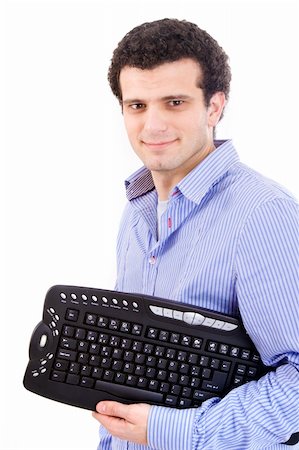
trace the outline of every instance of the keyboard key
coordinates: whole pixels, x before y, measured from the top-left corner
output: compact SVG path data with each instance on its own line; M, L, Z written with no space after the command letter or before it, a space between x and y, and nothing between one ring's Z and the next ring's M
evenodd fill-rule
M115 336L111 336L110 338L109 345L111 345L113 347L119 347L119 346L121 339L120 337Z
M69 363L68 361L64 360L56 360L54 364L54 369L62 371L66 371L68 369Z
M138 335L137 336L141 335L142 329L142 325L137 324L133 324L132 331L130 332L134 335Z
M166 394L164 393L168 393L170 388L170 384L165 382L161 382L160 388L159 390L160 392Z
M218 369L220 365L220 360L215 358L212 358L210 363L210 367L213 369Z
M77 357L77 352L69 350L61 349L59 349L57 355L59 359L72 361L76 361Z
M159 334L158 340L159 339L160 341L167 342L169 339L169 332L164 330L161 330Z
M213 341L209 341L208 344L207 350L210 352L217 352L218 346L218 344L217 343Z
M103 380L108 381L112 381L114 376L114 372L110 370L105 370L103 376Z
M181 396L184 397L190 398L191 397L192 389L189 387L183 387L182 390Z
M123 373L119 372L118 371L115 375L114 381L117 383L124 384L126 379L126 377Z
M87 335L86 337L87 341L94 342L96 342L98 338L98 333L95 331L88 331Z
M143 352L146 354L152 354L153 352L154 346L151 344L146 344L148 343L144 344Z
M200 379L196 377L192 377L190 383L190 387L193 388L198 388L200 384L201 380Z
M92 373L92 377L98 379L102 377L103 369L102 369L98 367L94 367Z
M137 384L137 387L142 388L146 388L148 384L148 380L144 377L139 377Z
M87 313L85 317L85 323L88 325L94 325L92 326L96 325L97 321L97 315L93 314L91 314Z
M178 402L178 397L176 396L171 395L167 395L165 401L166 406L176 406Z
M227 378L227 374L224 372L215 371L213 374L212 379L211 381L206 380L202 382L202 389L211 392L217 393L221 393L224 389Z
M156 346L154 352L155 356L162 357L164 355L165 351L165 347L160 346Z
M222 367L220 367L222 371L227 372L229 372L231 366L231 362L229 361L222 361L221 366Z
M205 356L201 356L200 358L199 365L203 367L208 367L210 360L210 358Z
M81 328L77 328L75 334L75 338L80 340L84 340L86 336L86 330Z
M195 390L193 394L193 399L198 401L203 402L208 399L214 396L214 394L200 390Z
M122 322L121 324L120 331L124 333L129 333L131 328L131 324L128 322Z
M143 347L143 343L139 341L133 341L132 348L132 350L137 352L141 352Z
M187 374L189 371L190 367L189 365L185 363L181 363L179 369L180 373L183 374Z
M253 377L255 377L257 373L257 368L255 367L249 367L247 372L248 376Z
M115 384L107 382L101 380L97 380L95 384L95 389L105 391L103 392L108 392L115 396L119 397L120 402L122 398L132 401L151 402L161 404L163 403L163 394L156 392L148 391L139 388L126 385ZM138 384L140 381L139 377Z
M147 332L147 337L151 339L157 339L158 333L158 329L154 328L149 328Z
M129 339L124 338L124 339L121 340L120 346L122 349L126 349L127 350L131 348L132 341Z
M94 385L95 380L91 378L86 377L82 377L80 384L80 385L88 388L92 388Z
M183 335L181 338L181 345L189 347L190 346L191 346L192 339L191 336Z
M101 333L99 334L98 343L101 344L107 344L109 341L109 336L106 334Z
M80 370L80 365L77 363L72 363L70 364L69 373L75 374L78 374Z
M191 375L197 377L199 376L201 368L198 366L192 366L191 369Z
M130 386L136 386L138 379L136 376L132 375L128 375L126 382L127 385Z
M156 380L150 380L149 384L148 386L149 390L154 391L158 391L159 385L158 381Z
M219 353L223 355L227 355L229 350L229 346L226 344L220 344L219 349Z
M240 352L240 348L238 347L233 346L232 348L231 346L230 355L230 356L234 357L238 357L238 356Z
M202 339L198 338L194 338L196 339L193 339L192 343L192 347L196 349L200 349L202 345Z
M97 324L99 326L97 327L104 328L108 328L109 321L108 318L99 316Z
M75 328L74 327L65 325L62 330L62 335L65 336L69 337L73 337L75 332Z
M87 353L79 353L78 358L78 362L82 364L87 364L89 359L89 354Z
M181 386L177 385L173 385L171 388L170 392L173 396L174 395L178 396L180 394L181 390Z
M207 368L204 368L202 371L202 378L205 379L209 379L211 376L211 369Z
M193 353L191 353L188 357L188 363L192 364L196 364L198 363L198 359L199 359L197 354Z
M167 349L165 356L168 359L174 359L176 355L176 350L172 349Z
M70 321L75 322L78 320L79 315L79 311L75 309L72 309L68 308L66 312L65 319Z
M60 382L64 382L65 378L66 378L66 374L65 372L57 371L53 371L51 375L51 380Z
M81 368L81 375L89 376L91 372L92 368L90 366L84 365Z
M237 367L236 372L238 375L245 375L246 370L246 366L244 365L240 365L240 363Z
M80 379L79 375L72 374L68 374L66 379L66 383L74 385L78 385L80 380Z
M241 359L248 360L250 359L250 350L244 349L241 352Z
M120 321L115 319L110 319L109 322L109 326L108 326L110 330L118 331L117 330L119 329L120 325Z
M187 352L183 351L179 351L177 355L177 360L180 361L185 362L187 358ZM190 361L190 356L189 359ZM195 354L194 356L196 356Z
M171 343L178 344L180 340L180 334L178 333L171 333L170 340Z
M142 353L137 353L135 357L135 362L138 364L143 364L145 362L146 356Z
M192 403L191 399L185 398L180 398L178 402L178 406L184 408L189 408L192 404Z

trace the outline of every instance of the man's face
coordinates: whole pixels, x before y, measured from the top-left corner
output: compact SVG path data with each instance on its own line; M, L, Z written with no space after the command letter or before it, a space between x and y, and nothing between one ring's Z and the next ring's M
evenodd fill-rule
M130 142L134 150L146 167L154 173L173 177L178 181L197 165L213 148L213 128L219 119L222 109L219 112L212 101L207 108L204 101L203 91L198 87L198 81L201 76L200 66L191 59L182 59L172 63L166 63L150 70L143 70L127 66L122 69L120 75L124 121Z

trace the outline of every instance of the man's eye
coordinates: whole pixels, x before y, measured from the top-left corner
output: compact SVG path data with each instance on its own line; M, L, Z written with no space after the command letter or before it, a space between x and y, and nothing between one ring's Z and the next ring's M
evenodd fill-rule
M179 106L183 104L184 102L182 100L178 100L174 99L175 100L172 100L168 103L172 106Z
M131 103L130 108L134 110L138 110L144 108L145 105L140 103L136 103L138 104L132 104Z

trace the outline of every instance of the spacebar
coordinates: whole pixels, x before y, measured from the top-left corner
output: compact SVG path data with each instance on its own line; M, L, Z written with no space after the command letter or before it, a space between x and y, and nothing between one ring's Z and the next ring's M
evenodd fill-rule
M140 389L124 385L120 385L99 380L97 380L95 386L96 389L101 390L124 399L128 400L146 402L159 403L163 403L163 394L147 391Z

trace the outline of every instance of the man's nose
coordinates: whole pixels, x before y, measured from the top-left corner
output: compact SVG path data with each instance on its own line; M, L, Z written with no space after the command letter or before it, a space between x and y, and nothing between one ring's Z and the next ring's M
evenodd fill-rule
M145 114L144 130L148 132L163 132L167 130L167 124L165 112L164 113L161 109L154 107L148 107L148 108Z

